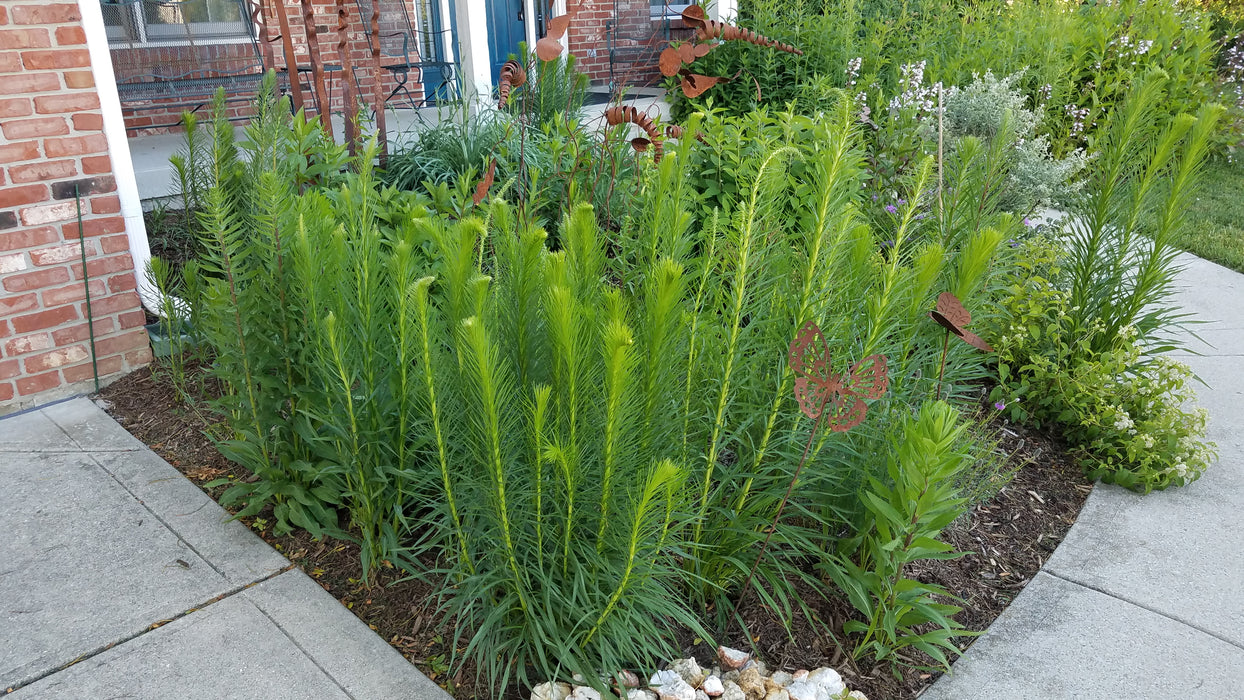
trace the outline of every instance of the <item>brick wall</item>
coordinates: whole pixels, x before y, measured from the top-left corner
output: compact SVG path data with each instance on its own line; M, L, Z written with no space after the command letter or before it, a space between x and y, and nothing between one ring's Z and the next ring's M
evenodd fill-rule
M77 5L73 3L32 3L27 0L0 0L0 160L0 414L91 388L92 368L86 301L88 277L96 340L95 347L100 376L105 382L150 361L150 353L120 206ZM80 194L87 264L83 271L74 185Z
M655 85L661 82L657 61L659 54L668 44L669 39L687 39L691 33L682 26L681 20L674 20L667 25L663 20L652 20L650 0L570 0L567 11L574 14L568 32L567 47L575 55L577 67L589 76L594 84L607 84L612 80L621 85L638 86ZM667 26L671 35L666 37Z

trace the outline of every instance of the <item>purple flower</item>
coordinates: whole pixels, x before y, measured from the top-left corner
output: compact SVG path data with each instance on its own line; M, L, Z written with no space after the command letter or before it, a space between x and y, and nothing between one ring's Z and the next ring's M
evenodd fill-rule
M1034 223L1029 219L1028 218L1024 218L1022 222L1024 226L1030 228L1034 226Z
M886 205L884 210L891 214L897 214L898 210L894 205Z
M994 405L994 408L999 411L1005 410L1006 406L1005 402L1001 401L997 401Z
M872 201L874 201L874 202L878 200L878 196L877 194L873 194L872 197Z
M1018 248L1020 244L1017 240L1013 239L1009 239L1008 242L1009 243L1011 248Z

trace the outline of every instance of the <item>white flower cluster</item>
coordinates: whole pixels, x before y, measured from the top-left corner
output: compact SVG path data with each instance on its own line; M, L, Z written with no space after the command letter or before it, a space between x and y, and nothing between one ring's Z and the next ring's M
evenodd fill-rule
M848 86L852 87L856 86L862 67L862 57L857 57L848 61L848 63L845 72L848 77Z
M900 83L903 91L889 102L889 111L892 116L896 116L901 112L907 109L914 108L918 116L934 112L936 105L936 98L943 86L940 82L924 87L924 73L926 66L925 60L914 64L904 64L900 66Z
M1064 108L1065 112L1072 120L1072 124L1070 134L1074 136L1082 134L1092 125L1086 123L1090 113L1090 108L1079 108L1074 104L1067 104Z

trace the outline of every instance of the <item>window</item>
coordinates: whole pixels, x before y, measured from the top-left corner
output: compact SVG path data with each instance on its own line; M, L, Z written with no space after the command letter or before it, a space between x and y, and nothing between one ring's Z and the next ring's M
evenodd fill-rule
M155 43L176 44L188 42L216 42L250 38L249 19L244 13L242 0L101 0L108 37L113 44L142 44Z
M678 19L683 11L692 3L680 2L676 0L650 0L650 11L652 20L667 19Z

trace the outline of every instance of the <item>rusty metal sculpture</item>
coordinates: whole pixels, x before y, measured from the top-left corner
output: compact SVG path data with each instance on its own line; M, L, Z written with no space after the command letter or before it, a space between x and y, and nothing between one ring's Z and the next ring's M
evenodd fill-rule
M316 108L321 123L331 137L330 107L329 100L325 84L325 74L319 44L318 29L315 22L313 5L311 0L300 0L303 13L302 17L308 49L312 79L312 85L316 100ZM291 82L297 79L296 71L291 69L290 78Z
M949 337L953 334L972 346L984 352L994 352L993 348L977 335L965 329L971 322L971 315L956 296L949 292L944 292L939 295L934 311L929 312L929 316L946 330L939 371L935 400L940 398L940 390L942 385L948 349Z
M500 71L500 78L498 88L498 106L503 109L507 106L512 89L523 86L527 81L527 73L521 64L511 58L503 64Z
M707 54L718 44L711 41L740 41L797 55L804 55L801 50L791 45L776 41L753 31L707 18L702 6L690 5L681 12L684 25L695 28L697 42L686 42L663 49L658 61L658 67L665 77L681 76L680 87L687 98L698 97L715 85L735 79L692 73L687 67Z
M475 206L479 206L483 202L495 180L496 162L496 158L491 158L489 165L484 177L476 186L472 199Z
M343 76L344 139L351 157L357 155L360 141L360 132L358 116L359 106L355 88L353 63L349 46L349 31L350 25L346 0L336 0L338 44L337 49ZM326 110L327 106L320 109Z
M297 59L288 16L285 3L281 1L275 8L279 26L286 69L289 81L291 101L296 112L303 110L305 105L298 73Z
M561 55L564 49L560 41L568 29L573 13L569 13L548 20L546 35L536 42L536 53L538 58L543 61L552 61Z
M659 163L663 156L663 142L665 138L676 138L681 137L683 131L681 127L673 126L666 127L664 136L647 113L631 106L615 105L605 110L605 117L608 125L615 126L628 123L635 124L647 134L647 138L639 137L631 140L632 147L638 152L645 152L650 145L653 150L654 162Z
M805 465L812 445L821 425L827 425L831 431L844 432L860 424L867 415L866 400L879 399L888 389L887 358L883 355L871 355L853 365L848 372L840 374L833 371L830 353L822 331L816 323L808 321L799 330L789 349L788 365L795 377L794 392L802 413L814 421L800 461L780 502L757 557L737 599L742 601L764 556L794 487Z
M381 41L371 41L371 59L373 75L372 85L373 89L373 108L380 163L382 167L387 163L388 148L387 137L387 129L385 109L386 100L382 78L385 74L381 60ZM371 37L380 37L380 2L373 2L370 20Z

